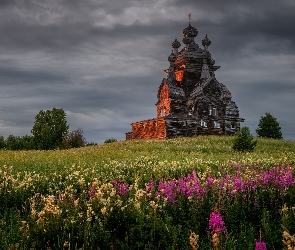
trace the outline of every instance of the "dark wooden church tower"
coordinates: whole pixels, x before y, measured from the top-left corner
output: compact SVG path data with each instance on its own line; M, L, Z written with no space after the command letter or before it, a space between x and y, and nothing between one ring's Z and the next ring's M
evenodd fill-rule
M217 135L231 135L236 133L244 119L239 117L239 111L237 105L232 100L231 92L227 89L225 85L217 81L214 72L221 66L215 66L215 62L212 58L208 48L211 43L207 36L202 41L203 48L199 47L194 40L198 33L197 29L192 26L189 21L189 25L183 31L183 37L182 41L185 46L179 51L181 44L176 38L172 45L172 52L168 59L170 63L169 68L165 70L167 77L163 79L158 91L157 114L157 118L132 123L132 132L126 133L126 139L141 139L156 138L160 139L178 136Z

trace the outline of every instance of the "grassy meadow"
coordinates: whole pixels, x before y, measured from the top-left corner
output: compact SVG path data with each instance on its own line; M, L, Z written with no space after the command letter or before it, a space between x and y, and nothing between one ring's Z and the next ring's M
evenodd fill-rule
M42 151L0 151L0 249L194 249L267 249L289 249L295 249L295 240L291 235L295 233L295 171L295 142L260 138L253 153L239 153L232 150L233 137L204 136L193 138L180 138L165 140L143 140L125 141L68 150Z

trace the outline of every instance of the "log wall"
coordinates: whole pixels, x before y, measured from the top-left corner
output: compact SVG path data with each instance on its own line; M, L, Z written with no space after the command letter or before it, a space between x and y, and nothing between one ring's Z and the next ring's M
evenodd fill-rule
M157 119L152 119L138 122L134 123L131 124L132 128L132 132L126 133L126 140L137 139L165 139L166 137L166 123L164 118L161 118Z
M157 118L158 118L169 115L170 113L170 107L171 101L169 97L169 90L167 85L165 84L164 84L160 92L159 97L160 95L160 100L157 104Z

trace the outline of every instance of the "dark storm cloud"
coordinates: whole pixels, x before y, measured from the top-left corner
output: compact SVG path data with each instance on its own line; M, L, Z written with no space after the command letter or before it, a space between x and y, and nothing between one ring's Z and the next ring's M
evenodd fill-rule
M275 115L281 124L284 138L295 140L294 125L294 113L291 107L295 106L294 97L295 39L293 29L295 5L293 0L227 1L154 0L150 1L128 0L121 1L113 0L88 1L72 0L45 1L33 0L23 1L3 0L0 4L0 85L0 131L6 138L9 134L20 135L29 134L33 124L35 115L42 109L63 108L67 113L67 117L71 129L83 128L87 141L102 142L109 137L124 139L125 133L131 130L130 123L155 117L158 88L165 74L163 70L169 66L167 58L171 52L171 44L174 39L182 40L182 31L188 24L188 12L192 13L191 24L198 29L199 33L195 40L201 47L201 41L207 33L212 43L209 49L217 65L222 66L216 73L217 79L228 87L240 110L240 115L246 119L244 125L249 126L254 135L260 116L269 111Z
M0 65L0 75L1 86L14 84L17 85L28 86L32 87L35 85L39 85L46 81L45 84L49 82L51 82L51 84L64 82L66 79L66 77L60 74L56 74L55 72L49 72L44 70L42 71L25 71L22 69L15 69L12 67L1 67ZM1 80L2 78L3 80L2 82ZM21 81L18 80L21 79Z

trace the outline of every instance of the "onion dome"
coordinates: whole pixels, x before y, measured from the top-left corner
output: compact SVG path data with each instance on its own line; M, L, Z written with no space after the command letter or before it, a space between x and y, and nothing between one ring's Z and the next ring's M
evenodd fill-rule
M211 43L212 42L208 39L207 34L206 35L205 39L202 40L202 45L207 48Z
M168 58L168 61L171 63L175 62L177 58L175 54L174 55L173 50Z
M188 27L183 30L183 36L186 37L196 37L198 34L198 30L189 24Z
M184 44L190 44L191 40L189 37L184 37L182 41Z
M172 44L172 48L177 49L182 45L180 43L176 38Z

